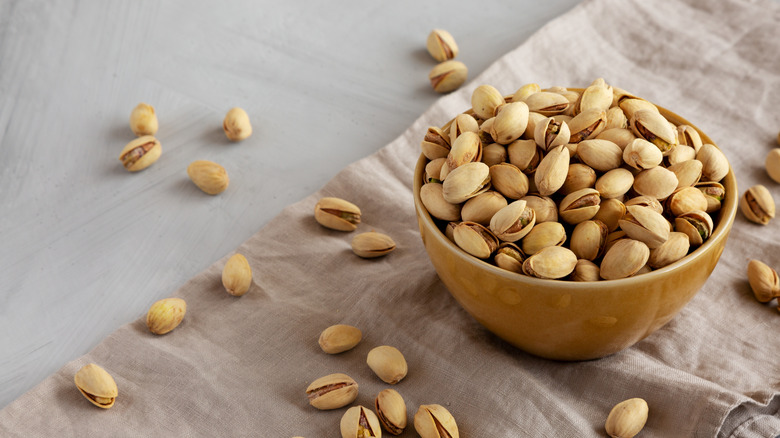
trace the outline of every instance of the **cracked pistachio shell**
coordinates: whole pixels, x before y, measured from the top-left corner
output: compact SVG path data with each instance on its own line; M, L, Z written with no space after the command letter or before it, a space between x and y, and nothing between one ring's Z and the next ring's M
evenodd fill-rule
M525 101L526 98L532 94L540 92L541 90L540 86L536 83L530 83L522 86L513 94L512 101L515 102Z
M204 192L210 195L216 195L225 191L229 184L229 177L224 167L214 162L206 160L199 160L193 162L188 166L187 171L189 177L196 186Z
M562 224L558 222L545 222L541 223L537 223L522 240L522 249L523 253L530 256L547 247L554 246L561 246L566 240L567 236L566 231Z
M534 176L535 185L539 193L543 196L548 196L559 190L563 185L567 177L570 159L568 149L562 145L556 147L548 152L541 161Z
M563 113L569 108L570 104L568 99L560 94L551 92L541 91L530 95L525 99L525 103L528 105L529 111L536 112L548 117L554 115Z
M429 127L427 130L423 140L421 143L421 152L430 160L435 160L439 158L446 158L450 150L450 140L447 132L437 127Z
M468 70L465 64L459 61L449 60L441 63L434 67L429 73L429 78L431 85L436 92L445 93L452 91L460 87L466 81L468 74Z
M596 220L588 220L577 224L572 233L569 247L579 259L584 259L592 261L601 256L605 248L607 236L609 232L607 225L600 221Z
M441 169L445 162L446 162L446 158L438 158L427 163L425 167L424 181L427 185L427 183L441 183Z
M366 361L368 365L381 380L389 384L395 384L402 380L407 375L408 369L407 363L402 353L397 348L390 346L385 345L376 347L369 351Z
M644 170L635 176L633 188L639 194L653 197L660 200L667 198L678 186L678 180L676 174L666 168L658 166L650 169Z
M451 413L445 408L438 404L420 405L414 417L414 425L415 429L421 438L459 438L459 431L455 420Z
M490 174L489 167L485 164L481 162L471 162L462 165L455 169L449 172L443 184L443 196L446 201L453 204L458 204L490 189Z
M481 141L476 133L468 131L462 133L453 142L447 157L447 163L449 172L464 164L481 160L482 146Z
M688 146L693 148L695 153L703 144L701 137L697 130L692 127L688 125L677 125L678 138L680 145Z
M130 120L130 126L133 133L137 136L155 135L158 130L158 120L153 106L145 103L140 103L131 111Z
M314 208L314 214L316 221L326 228L342 231L351 231L355 230L360 222L361 216L361 211L355 204L339 198L333 197L325 197L320 199Z
M605 429L608 435L613 438L632 438L638 434L643 428L647 420L649 411L647 403L642 398L633 398L619 403L613 407L609 414L605 423Z
M641 206L632 205L627 207L627 211L623 218L619 220L619 226L630 238L644 242L650 249L657 248L669 239L670 229L670 224L663 216L650 208Z
M765 166L767 173L773 181L780 183L780 148L773 148L767 155L765 161Z
M620 167L623 163L623 150L613 142L606 140L590 139L592 140L582 140L577 147L577 155L582 162L588 165L597 171L604 172Z
M542 150L537 146L534 140L527 140L521 139L513 142L507 146L507 153L509 162L517 167L522 171L527 174L535 172L543 156Z
M76 386L83 396L96 406L105 409L111 408L115 403L118 393L117 385L111 375L101 367L93 363L90 363L81 367L74 377L74 381Z
M376 415L373 411L360 405L349 408L342 417L340 422L341 438L381 438L381 434L380 423Z
M596 172L586 164L578 163L569 164L567 175L563 185L560 189L560 193L566 195L578 190L586 188L593 188L597 179Z
M694 187L689 186L678 189L669 196L665 202L668 210L672 216L676 217L688 212L696 210L706 210L708 203L706 197L701 191Z
M469 114L462 113L456 116L450 126L449 135L450 143L454 142L462 133L468 132L479 133L480 127L475 118Z
M231 141L236 142L241 141L251 136L252 132L252 128L249 117L245 110L238 107L234 107L228 111L223 121L223 129L227 138Z
M600 277L606 280L625 278L636 274L639 270L645 266L649 257L650 250L646 244L637 240L627 238L616 241L605 254L600 267Z
M607 227L610 232L615 231L618 227L618 221L622 218L626 211L626 206L618 199L612 198L610 199L605 199L600 203L600 207L593 219L603 222Z
M504 196L511 199L519 199L527 194L529 186L529 181L527 176L517 167L509 163L500 163L489 168L491 181L493 189L497 191Z
M498 110L495 120L490 128L490 135L496 143L507 145L521 137L525 131L527 126L529 114L528 107L524 102L512 102L501 106Z
M676 231L685 233L688 236L691 246L698 246L708 239L712 232L713 228L713 223L711 217L705 211L692 211L679 216L675 220L674 227Z
M464 203L460 213L463 220L478 223L485 226L489 225L491 219L496 212L508 205L507 199L502 195L495 191L491 190L480 194L468 200Z
M533 209L527 206L526 201L519 200L513 202L500 210L491 218L489 228L497 238L503 241L514 242L522 238L530 232L535 223L535 213Z
M663 156L660 150L653 144L641 138L634 138L623 150L623 161L630 166L638 170L646 170L660 165L663 160Z
M523 272L527 275L539 278L558 279L568 276L573 271L577 261L577 257L570 249L559 246L551 246L542 249L535 254L527 258L523 264Z
M748 262L747 271L748 280L754 295L757 300L762 303L767 303L780 294L780 282L776 271L761 261L755 259Z
M422 186L420 190L420 197L424 206L431 216L446 221L458 221L461 219L462 207L459 203L455 204L445 201L443 194L443 185L439 183L430 183Z
M356 398L358 394L358 385L352 378L345 374L341 373L334 373L317 379L308 386L305 392L311 406L321 410L325 410L336 409L347 405L353 402Z
M528 207L534 209L536 218L536 223L538 224L544 222L558 222L558 208L555 202L551 198L534 194L536 195L528 195L520 199L526 201Z
M427 37L426 46L429 53L436 61L442 62L453 59L458 55L458 47L453 37L448 31L441 29L433 29Z
M322 331L318 340L319 345L324 352L328 354L337 354L354 348L362 339L362 334L361 330L353 326L342 324L336 324L329 327Z
M595 183L595 189L598 190L602 198L607 199L617 198L622 199L625 194L631 189L634 181L634 176L630 171L622 168L615 168L602 175Z
M592 139L599 135L606 128L606 111L594 109L588 109L578 114L568 122L570 133L570 143L578 143L583 140Z
M677 232L671 232L666 242L654 249L650 249L650 254L647 264L654 269L659 269L675 262L686 256L690 248L690 242L688 237L685 233Z
M579 259L570 277L570 281L597 281L601 280L599 266L589 260Z
M628 119L622 109L618 107L612 107L607 110L607 121L605 131L612 129L624 129L628 128Z
M453 233L453 240L459 247L468 253L478 258L484 259L488 259L497 248L499 243L498 239L488 228L477 223L464 221L454 226Z
M559 205L559 217L564 221L570 224L575 225L586 220L593 218L599 210L601 199L598 191L590 188L585 188L574 192L563 198Z
M667 159L670 165L674 165L689 161L694 160L696 156L696 152L693 147L685 145L677 145L668 156Z
M661 203L655 198L650 196L641 195L632 198L625 202L626 207L634 205L648 207L660 214L663 214L663 207Z
M700 161L693 159L692 160L684 161L670 166L666 168L674 173L678 180L677 188L694 186L701 178L703 166Z
M623 150L625 150L626 146L633 141L636 137L631 130L624 128L610 128L603 131L594 138L598 139L607 140L611 141L619 146Z
M664 156L669 155L677 143L677 135L675 130L663 116L656 111L648 110L640 110L635 112L630 120L630 125L635 135L648 141L656 146L662 152Z
M498 267L513 272L522 274L522 264L525 258L525 256L521 250L516 244L509 242L502 242L499 246L493 258L493 260Z
M711 144L704 144L699 150L696 155L696 159L702 162L703 167L702 172L702 179L708 181L719 181L725 177L729 170L729 164L724 154L715 146Z
M495 116L481 122L479 130L477 133L479 137L483 144L487 144L494 143L493 137L491 136L490 132L492 128L495 121Z
M575 114L578 114L584 110L590 109L594 109L606 111L610 108L613 100L613 88L602 83L603 84L593 84L586 88L582 93L575 107Z
M747 219L755 223L766 225L775 215L775 203L771 194L765 186L761 185L756 185L745 191L740 201L739 205L742 212Z
M385 234L372 231L355 235L351 242L351 246L354 253L360 257L365 258L376 258L386 255L391 252L396 248L396 244L391 237Z
M159 335L165 334L176 328L182 321L186 313L186 303L183 299L177 298L167 298L155 302L150 308L147 314L146 324L149 330L153 333Z
M237 253L230 257L223 268L222 275L222 283L228 293L234 296L241 296L247 292L251 286L252 280L252 271L248 261L244 255Z
M547 118L547 117L537 112L529 111L529 115L528 122L527 126L522 138L527 139L534 140L535 134L536 125L543 120Z
M495 87L488 85L480 85L472 92L471 101L473 111L477 117L487 120L495 115L496 108L506 103L504 97Z
M708 203L706 210L707 213L712 213L720 210L722 201L725 197L725 189L722 184L715 182L698 182L693 186L702 191Z
M490 166L502 163L507 162L508 156L507 149L505 146L495 143L491 143L483 146L482 153L482 157L481 161Z
M374 406L380 423L387 432L393 435L400 435L404 430L407 424L407 411L404 399L396 390L388 388L381 391L376 397Z
M658 108L653 104L643 99L633 97L635 98L625 98L620 101L619 106L624 112L626 116L630 121L638 111L647 111L654 112L660 114Z
M570 131L566 121L557 121L551 117L549 117L537 123L535 127L534 138L537 145L546 151L558 146L568 144L570 137Z
M150 135L146 135L131 141L126 145L120 153L119 158L125 168L129 171L134 172L142 170L148 167L159 159L162 151L160 142L154 137Z

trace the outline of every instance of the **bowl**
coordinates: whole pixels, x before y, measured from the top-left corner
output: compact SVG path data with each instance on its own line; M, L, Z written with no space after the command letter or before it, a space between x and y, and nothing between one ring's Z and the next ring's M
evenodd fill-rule
M615 353L631 346L653 333L674 318L702 287L716 266L725 246L737 210L738 198L736 179L731 168L722 182L726 192L714 231L705 243L682 259L661 269L633 277L595 282L581 282L541 279L507 271L468 254L448 239L438 227L421 202L420 195L427 158L421 154L414 172L413 191L416 214L423 244L438 275L456 301L478 322L500 338L524 351L544 358L567 361L596 359ZM659 106L662 114L672 123L689 125L698 131L704 143L714 143L710 138L685 119Z

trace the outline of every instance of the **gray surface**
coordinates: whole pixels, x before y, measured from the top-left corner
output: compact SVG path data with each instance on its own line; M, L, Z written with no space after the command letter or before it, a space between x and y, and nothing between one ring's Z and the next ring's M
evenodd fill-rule
M85 353L115 329L144 315L152 302L165 297L198 272L231 251L286 206L319 188L346 164L372 153L394 139L439 96L429 89L427 73L436 63L425 53L425 38L432 27L443 27L454 34L472 78L552 18L570 9L578 0L482 2L454 1L339 2L339 6L300 1L129 2L0 0L0 383L0 408L70 361ZM131 109L141 100L156 106L164 155L155 165L135 175L124 170L117 158L123 146L134 137L126 123ZM232 179L228 190L215 198L202 193L186 178L186 165L200 158L222 163ZM254 135L240 144L227 143L220 126L225 112L234 105L245 108L253 121Z

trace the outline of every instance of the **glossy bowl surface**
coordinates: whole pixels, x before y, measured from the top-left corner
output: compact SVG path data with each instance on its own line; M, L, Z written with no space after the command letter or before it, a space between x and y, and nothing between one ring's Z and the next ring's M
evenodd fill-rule
M714 231L703 245L678 262L646 274L623 279L594 282L580 282L539 279L504 270L472 256L460 249L442 233L421 202L420 195L426 158L422 154L415 168L413 188L415 206L422 242L440 278L453 296L467 312L486 328L509 343L527 352L545 358L570 361L600 358L630 347L667 323L690 301L708 279L723 252L737 209L738 195L735 177L732 168L722 182L727 192ZM693 126L699 132L704 143L714 143L711 139L685 119L669 111L659 107L662 114L673 123Z

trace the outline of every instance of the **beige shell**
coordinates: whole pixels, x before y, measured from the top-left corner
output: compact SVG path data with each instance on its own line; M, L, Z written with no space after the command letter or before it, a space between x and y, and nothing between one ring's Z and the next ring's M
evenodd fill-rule
M583 140L592 139L599 135L606 128L606 111L601 111L597 109L588 109L576 115L568 124L570 131L570 143L578 143Z
M248 261L244 255L237 253L230 257L223 268L222 273L222 283L228 293L234 296L241 296L247 292L251 286L252 282L252 271Z
M453 240L456 245L468 253L478 258L484 259L488 259L491 255L498 247L498 238L487 228L477 223L464 221L454 226L453 233Z
M554 201L549 197L538 195L527 195L520 199L527 202L527 206L535 210L536 223L549 222L549 221L558 222L558 208Z
M443 183L443 189L442 194L444 199L448 202L454 204L458 204L490 189L490 174L489 167L485 164L481 162L470 162L460 166L449 173Z
M618 199L613 198L611 199L606 199L601 201L599 210L593 218L594 220L598 220L604 223L610 232L615 231L618 227L618 221L622 218L626 211L626 205Z
M146 135L131 141L126 145L120 153L119 158L125 168L129 171L134 172L142 170L148 167L159 159L162 151L160 142L154 137L150 135Z
M322 350L328 354L337 354L354 348L362 340L362 334L361 330L353 326L342 324L336 324L329 327L322 331L319 337L318 342Z
M369 351L366 361L368 365L381 380L389 384L395 384L402 380L407 375L408 369L407 363L402 353L397 348L390 346L385 345L376 347Z
M663 159L661 151L653 144L641 138L636 138L626 145L623 151L623 159L625 163L634 168L640 170L649 169L660 165Z
M437 61L442 62L455 58L458 54L459 50L454 38L452 36L448 31L441 29L434 29L429 34L426 41L426 47L430 55Z
M700 182L695 184L695 187L701 191L707 199L708 203L707 209L705 211L709 213L715 212L721 209L721 203L725 197L725 189L722 184L715 182Z
M584 259L592 261L601 256L605 248L607 236L609 232L607 225L600 221L594 220L588 220L577 224L572 232L569 246L572 252L576 255L578 259Z
M567 235L564 226L558 222L545 222L541 223L537 223L522 240L522 252L527 255L532 255L549 246L561 246L566 241Z
M522 86L513 94L512 101L516 102L520 101L524 101L530 95L541 91L539 84L535 83L530 83Z
M482 149L482 157L481 161L490 166L506 162L508 159L508 154L507 149L505 146L495 143L491 143L486 145Z
M696 151L693 147L685 145L677 145L668 156L667 158L670 165L679 164L691 160L695 159L696 155Z
M568 150L563 146L558 146L548 152L539 165L534 176L534 181L538 191L543 196L548 196L556 192L564 183L566 179L570 159Z
M502 242L497 249L493 259L496 265L501 268L509 271L522 274L522 264L525 258L519 247L513 243L509 242Z
M527 194L529 186L529 181L527 176L517 167L509 163L500 163L489 168L491 182L493 189L509 199L519 199Z
M582 93L575 107L575 114L577 114L584 110L590 109L594 109L606 111L610 108L613 100L613 88L604 84L593 84L586 88Z
M516 140L525 132L527 126L529 114L528 106L523 102L512 102L501 106L498 110L493 123L490 129L491 136L496 143L507 145Z
M703 166L700 161L694 159L685 161L670 166L666 168L674 173L678 180L677 188L692 186L699 182L702 174Z
M154 107L145 103L140 103L131 111L130 120L130 125L131 129L136 136L156 135L159 126Z
M705 211L692 211L679 216L675 220L674 227L676 231L682 232L688 235L691 246L698 246L708 239L712 232L713 228L713 223L711 217Z
M776 296L780 295L780 280L776 271L761 261L753 259L748 263L747 272L748 280L755 297L759 302L766 303L770 301Z
M249 117L245 110L238 107L234 107L228 111L223 121L223 129L227 138L231 141L236 142L241 141L251 136L253 132Z
M475 118L469 114L462 113L462 114L457 115L450 126L449 137L450 144L454 144L454 142L462 133L467 132L478 133L480 129L480 126Z
M103 368L93 363L89 363L81 368L74 376L74 381L76 386L83 396L96 406L105 409L111 408L115 403L115 401L118 396L118 388L112 376Z
M725 177L729 170L729 164L727 159L723 153L715 146L711 144L704 144L697 153L696 158L697 160L701 161L703 166L702 175L703 180L708 181L713 181L717 182Z
M623 218L619 221L619 226L630 238L641 241L647 245L650 249L656 248L663 244L669 238L670 228L670 224L662 215L647 207L631 205L627 207L627 211Z
M381 432L380 423L375 413L361 405L348 408L340 420L340 429L342 438L381 438Z
M543 157L541 150L536 144L534 140L525 140L521 139L513 142L507 146L508 161L527 174L534 172L537 168Z
M708 203L704 194L698 189L694 187L685 187L678 189L667 198L666 203L667 208L671 215L676 217L688 212L696 210L706 210Z
M317 203L314 208L314 216L316 221L324 227L340 231L352 231L356 229L361 219L361 211L356 205L348 201L334 197L323 197Z
M527 206L526 201L520 200L513 202L500 210L491 218L489 228L497 238L503 241L514 242L522 238L529 233L534 226L535 222L535 211Z
M569 107L570 103L567 98L557 93L541 91L530 95L523 101L527 104L529 111L536 112L548 117L557 114L562 114Z
M675 130L663 116L658 111L648 110L639 110L634 113L630 120L630 125L632 130L637 137L642 138L654 144L662 152L664 156L669 155L673 149L677 144L677 135Z
M481 141L476 133L467 131L462 133L457 139L453 140L451 148L448 154L446 163L449 172L464 164L481 160L482 146ZM443 179L447 175L442 175Z
M529 115L528 122L526 129L522 137L524 139L534 141L535 131L536 125L547 117L537 112L529 111Z
M167 298L155 302L150 308L147 314L146 324L149 330L153 333L159 335L165 334L176 328L182 321L186 313L186 302L180 298Z
M375 399L375 408L379 421L384 429L389 433L396 436L402 434L407 424L407 411L405 402L402 396L394 389L389 388L381 391Z
M472 92L471 101L472 109L476 116L486 120L494 116L496 108L501 105L505 104L505 100L503 96L495 87L488 85L480 85Z
M428 162L425 167L424 179L424 183L441 183L441 170L442 166L446 163L446 158L438 158Z
M568 144L570 137L570 131L566 121L559 122L551 117L536 123L535 127L534 138L537 145L546 151L558 146Z
M676 175L671 171L661 166L657 166L650 169L644 170L635 176L633 188L639 194L653 197L660 200L667 198L678 186L678 180Z
M561 194L566 195L585 188L593 188L597 179L595 170L585 164L579 163L571 163L569 166L566 178L563 185L559 190Z
M620 167L623 162L623 151L614 143L608 140L590 139L592 140L584 140L580 142L577 148L577 155L581 161L597 171L604 172Z
M461 62L452 60L448 60L436 65L429 73L429 79L434 91L441 93L446 93L454 90L458 88L466 81L468 74L468 69L466 65Z
M654 197L641 195L632 198L625 202L626 207L634 205L648 207L660 214L663 214L663 205Z
M635 274L647 263L650 251L646 244L640 241L628 238L624 238L617 241L609 248L605 254L600 267L600 277L606 280L617 279L629 277Z
M609 140L616 144L623 150L625 150L626 146L636 138L636 137L630 129L622 128L610 128L603 131L594 138L598 139Z
M225 191L229 184L229 178L225 168L214 162L206 160L200 160L192 162L188 167L187 172L189 177L196 186L204 192L210 195L216 195Z
M421 438L459 438L459 430L453 415L445 408L438 404L429 404L420 406L414 417L414 425L415 429Z
M557 246L550 246L540 250L535 254L527 258L523 264L523 272L527 275L540 278L555 279L559 279L567 276L573 271L577 261L576 255L568 248Z
M685 233L677 232L671 232L666 242L654 249L650 249L650 255L647 263L651 267L657 269L667 266L681 259L686 256L690 248L690 242L688 237Z
M421 143L421 152L430 160L434 160L440 158L446 158L450 150L450 140L447 132L437 127L429 127L427 130L423 140Z
M619 107L622 109L629 120L633 118L636 112L643 110L660 113L657 107L651 103L635 96L624 96L620 98Z
M508 205L507 199L498 192L491 190L480 194L470 199L464 203L460 213L464 221L475 222L485 226L489 225L491 219L496 212ZM457 219L447 219L450 220L459 220Z
M341 373L335 373L316 379L307 387L305 392L311 406L321 410L325 410L336 409L347 405L353 402L356 398L358 394L358 384L348 375Z
M372 231L355 235L351 242L351 246L354 253L360 257L365 258L375 258L384 256L396 249L396 244L390 236L382 233Z
M765 168L767 173L773 181L780 183L780 148L775 148L770 150L765 159Z
M703 144L702 140L698 131L689 125L678 125L677 128L678 134L678 138L680 145L685 145L693 148L695 153Z
M628 128L628 119L622 109L618 107L612 107L607 110L607 122L605 131L613 129L624 129Z
M613 438L632 438L638 434L643 428L647 420L649 411L647 403L642 398L633 398L619 403L613 407L609 414L605 423L605 429L608 435Z
M426 209L433 217L447 221L457 221L461 219L461 204L453 204L446 201L443 196L443 188L442 184L436 183L430 183L422 186L420 190L420 197L423 204Z
M742 212L747 219L755 223L766 225L775 215L775 203L771 194L765 186L761 185L756 185L746 190L740 200L739 206Z
M574 192L563 198L559 205L559 217L564 221L570 224L575 225L586 220L593 218L599 210L601 199L598 191L590 188L586 188Z
M581 259L578 260L574 270L570 276L570 280L575 281L597 281L601 280L599 266L589 260Z
M634 182L634 176L630 171L623 168L615 168L603 174L595 183L595 188L600 194L603 199L611 199L615 198L622 199L625 194L630 190Z

